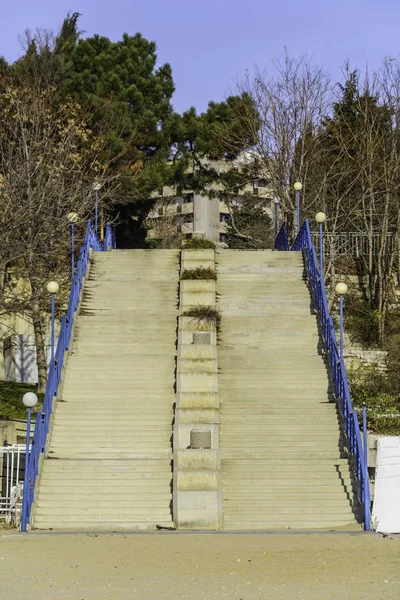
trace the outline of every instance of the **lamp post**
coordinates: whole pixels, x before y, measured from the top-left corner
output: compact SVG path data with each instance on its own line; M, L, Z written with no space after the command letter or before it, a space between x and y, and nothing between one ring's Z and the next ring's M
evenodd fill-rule
M51 319L51 362L54 363L55 329L55 294L57 294L59 290L59 286L57 282L51 280L47 285L47 290L51 295L51 308L52 312Z
M71 225L71 256L72 278L72 282L74 278L75 268L74 245L74 241L75 233L74 228L75 224L78 220L78 214L75 212L70 212L67 217Z
M340 359L343 360L343 296L348 292L348 286L343 282L339 282L335 287L335 292L339 295L340 301Z
M275 241L278 235L278 218L279 204L279 200L276 196L273 200L274 204L274 237Z
M294 188L296 192L296 232L297 236L300 230L300 192L302 189L302 184L299 180L294 183Z
M99 182L95 182L93 185L93 189L95 192L95 228L96 234L97 236L98 228L98 193L101 188L101 184Z
M28 471L29 453L30 441L31 419L31 409L36 405L38 401L38 397L32 392L27 392L23 397L23 403L26 408L28 413L27 418L26 447L25 462L24 483L23 498L22 525L21 527L22 531L26 531L27 519L27 509L29 492L28 489Z
M326 220L326 215L322 212L318 212L315 217L316 222L319 224L320 247L320 270L321 278L322 280L324 276L323 265L323 225Z

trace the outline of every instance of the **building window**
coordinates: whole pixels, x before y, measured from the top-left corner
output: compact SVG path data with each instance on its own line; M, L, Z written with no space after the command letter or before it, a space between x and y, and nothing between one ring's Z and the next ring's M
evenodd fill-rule
M226 238L225 234L221 233L220 232L219 239L220 243L226 243Z
M224 213L220 213L220 219L219 219L221 223L229 223L231 221L231 217L230 214Z
M194 194L186 194L188 195L184 196L184 200L183 198L184 203L193 203L194 201Z

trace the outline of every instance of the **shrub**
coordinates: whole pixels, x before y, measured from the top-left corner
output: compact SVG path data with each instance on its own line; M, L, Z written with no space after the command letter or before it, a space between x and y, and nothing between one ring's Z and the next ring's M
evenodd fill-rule
M360 425L362 425L362 408L365 403L367 411L367 426L369 430L379 434L394 435L400 435L400 399L399 395L388 392L390 385L386 377L382 374L371 374L363 383L357 382L350 383L352 401L354 407L358 413Z
M181 276L181 280L217 280L217 274L215 269L209 268L202 268L198 267L200 268L184 270Z
M215 245L212 241L202 237L195 237L188 239L183 242L183 249L215 249Z
M344 312L345 326L346 331L349 335L351 342L357 344L364 346L377 346L379 337L378 322L378 314L370 302L361 297L350 293L345 299L345 308Z
M214 324L217 331L219 330L221 321L221 314L214 306L200 305L190 306L190 308L184 312L182 316L191 317L201 323L202 322L208 324Z

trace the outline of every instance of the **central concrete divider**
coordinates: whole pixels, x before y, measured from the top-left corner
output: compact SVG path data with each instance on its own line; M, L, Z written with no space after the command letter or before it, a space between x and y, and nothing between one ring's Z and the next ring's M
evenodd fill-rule
M173 443L174 449L173 506L174 523L178 529L208 529L213 530L222 528L222 493L221 466L219 446L219 406L218 383L217 334L216 323L183 315L191 306L216 306L215 280L187 280L180 281L180 306L179 315L176 390L176 407ZM182 249L181 272L198 268L215 268L215 251L211 249L200 250Z

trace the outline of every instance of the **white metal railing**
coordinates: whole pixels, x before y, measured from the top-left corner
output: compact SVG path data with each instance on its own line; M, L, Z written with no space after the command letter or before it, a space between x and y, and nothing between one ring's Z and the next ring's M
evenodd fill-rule
M14 444L7 446L0 446L0 480L1 484L0 491L0 520L12 524L17 525L21 514L24 471L24 463L21 459L23 455L25 458L26 449L25 445Z

